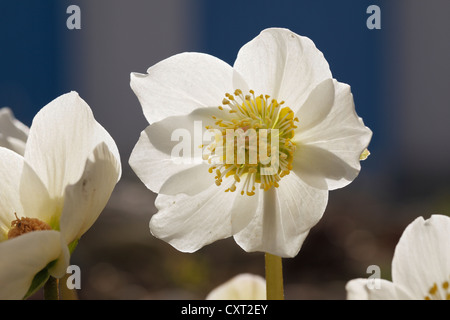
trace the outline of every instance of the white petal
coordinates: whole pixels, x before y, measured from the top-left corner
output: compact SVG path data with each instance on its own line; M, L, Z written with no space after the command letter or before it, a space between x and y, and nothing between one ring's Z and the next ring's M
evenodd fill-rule
M226 238L232 235L230 203L233 203L237 193L224 192L231 185L232 179L226 179L220 187L213 185L195 196L189 196L182 194L171 196L159 194L155 202L155 204L159 211L151 218L150 225L150 230L154 236L167 242L180 251L185 252L193 252L217 240Z
M0 224L1 230L0 237L0 241L7 239L7 233L11 226L11 221L15 220L14 212L18 212L21 213L23 210L20 198L20 179L24 162L21 156L9 149L4 148L0 148Z
M257 211L260 210L260 200L263 196L263 191L258 189L254 190L255 194L252 196L245 195L240 194L239 188L237 186L237 195L232 207L231 206L232 224L232 233L236 234L248 226L250 222L254 219L257 214ZM241 177L241 181L245 181L245 176Z
M218 115L219 111L217 108L200 108L187 115L170 117L152 124L143 131L138 142L132 151L129 162L133 170L149 189L156 193L172 194L183 193L190 195L197 194L214 183L214 175L208 172L209 166L202 158L201 144L211 142L202 138L206 130L205 126L213 124L213 115ZM179 151L182 146L183 152Z
M299 127L295 135L295 139L297 146L294 157L293 170L305 181L316 188L332 190L346 186L356 178L360 170L360 155L367 147L372 136L371 130L365 126L361 118L357 116L349 86L338 82L334 80L335 96L332 108L321 121L315 121L313 126L309 123L303 128L302 123L302 112L308 111L314 112L308 108L299 110L298 116L300 120Z
M271 189L265 192L260 191L261 195L255 217L246 228L234 236L237 243L247 252L259 251L266 252L283 257L293 257L298 253L309 231L321 218L325 210L328 199L328 192L324 190L315 189L300 180L296 175L292 173L282 178L279 183L279 187Z
M222 284L213 290L207 295L206 300L266 300L266 284L265 279L260 276L251 274L239 274L226 282Z
M24 217L37 218L51 225L56 208L55 203L51 201L45 187L31 168L24 162L24 158L11 150L0 147L0 241L5 240L8 232L11 226L11 221L16 220L15 213L19 218Z
M102 142L107 143L109 148L119 161L119 156L116 145L105 129L96 122L90 108L85 101L81 99L75 91L57 98L40 110L34 119L31 127L25 154L25 158L48 188L50 196L61 199L65 191L65 187L78 181L82 175L87 159L97 145Z
M232 93L233 70L231 66L219 59L206 54L196 53L181 53L168 58L149 68L146 74L131 73L131 87L139 100L146 118L150 124L166 117L187 114L198 108L204 107L219 106L228 91Z
M247 83L250 89L254 90L256 94L268 94L276 99L283 100L295 112L304 102L312 90L322 81L332 76L327 62L321 53L310 39L298 35L286 29L270 28L263 31L256 37L241 48L233 67L240 73Z
M317 85L310 93L304 104L300 108L296 113L296 115L299 119L299 128L297 131L301 133L307 131L321 122L328 116L333 106L335 97L335 92L334 81L331 79L326 79Z
M297 143L297 148L294 154L293 167L293 171L304 181L313 187L324 190L332 190L338 187L347 185L349 183L358 175L359 171L332 153L326 150L310 145L302 145Z
M60 230L67 244L80 238L94 223L106 205L116 184L120 171L120 165L105 143L101 143L94 151L92 157L87 160L83 174L79 181L74 184L67 187L64 196L64 206L60 222Z
M0 278L0 299L22 299L27 292L35 275L44 268L51 262L58 259L64 259L60 241L60 233L56 231L34 231L0 243Z
M372 280L358 278L350 281L346 285L347 296L347 300L402 300L408 297L404 294L400 288L397 288L392 282L382 279L376 279L379 281L376 285Z
M16 119L15 119L11 109L5 107L0 109L0 147L5 147L14 151L21 155L24 154L26 142L28 137L29 129L28 127Z
M435 283L440 287L444 281L449 281L450 273L450 218L442 215L432 215L429 219L425 220L421 217L414 220L404 231L396 247L392 264L392 276L395 284L406 288L413 293L415 299L423 299L429 294L428 292Z

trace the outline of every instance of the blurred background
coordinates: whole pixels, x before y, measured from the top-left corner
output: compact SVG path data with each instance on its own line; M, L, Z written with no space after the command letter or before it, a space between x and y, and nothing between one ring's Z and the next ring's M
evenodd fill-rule
M446 0L353 1L297 0L216 0L126 0L67 1L63 0L0 1L0 107L9 106L17 118L29 126L35 114L44 106L59 95L75 90L91 107L97 120L111 133L121 152L124 173L105 210L94 225L81 239L70 262L81 267L81 289L78 293L80 299L204 299L213 288L240 273L252 273L264 276L264 257L262 253L245 253L232 238L216 242L192 254L178 252L166 243L151 236L148 226L150 218L156 211L153 203L156 196L144 186L128 166L128 158L141 132L147 125L138 101L129 85L130 72L145 73L148 67L176 53L194 51L209 53L232 65L240 47L268 27L284 27L312 39L328 60L334 78L351 85L357 112L374 133L370 147L371 155L363 164L359 177L347 187L330 193L329 203L323 218L311 231L297 257L284 260L285 299L345 299L345 283L354 278L371 276L366 272L369 265L379 265L383 278L390 279L390 268L394 249L404 228L417 217L450 213L450 62L449 20L450 2ZM78 5L81 11L81 29L69 30L65 24L70 15L66 11L70 5ZM366 22L370 15L366 11L370 5L378 5L381 10L381 29L367 29ZM39 291L32 299L42 298Z

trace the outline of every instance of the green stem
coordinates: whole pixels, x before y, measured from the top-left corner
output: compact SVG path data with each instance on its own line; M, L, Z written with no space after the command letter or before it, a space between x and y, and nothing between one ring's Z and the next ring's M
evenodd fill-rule
M47 300L59 300L59 283L58 279L51 276L50 276L44 286L44 299Z
M265 253L265 264L266 270L265 268L266 278L266 290L267 300L284 300L283 276L282 269L282 258L278 256L267 253Z
M68 273L61 278L60 293L60 299L63 300L78 300L78 295L76 289L69 289L67 285L67 281L70 275Z

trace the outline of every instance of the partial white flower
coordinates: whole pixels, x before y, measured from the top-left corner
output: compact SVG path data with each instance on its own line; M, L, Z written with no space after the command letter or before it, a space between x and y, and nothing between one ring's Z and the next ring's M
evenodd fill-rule
M392 282L380 278L378 284L372 279L355 279L348 282L346 286L348 300L395 300L399 299L428 300L450 300L450 217L442 215L432 215L429 219L425 220L421 217L414 220L404 231L396 247L392 263Z
M0 147L5 147L14 151L21 155L23 155L25 151L25 147L26 141L28 137L29 132L29 128L27 126L16 119L15 118L10 108L5 107L0 109Z
M36 289L50 275L58 278L64 275L69 262L70 253L79 238L90 228L104 208L121 174L120 158L115 142L102 126L94 119L91 109L79 96L75 91L57 98L40 110L33 120L23 156L6 148L0 147L0 226L0 299L22 299L31 290Z
M206 300L266 300L266 282L264 278L260 276L251 274L244 273L236 276L224 283L214 289L207 295Z
M148 69L147 75L131 73L131 86L140 101L145 116L150 124L142 133L131 155L129 162L134 171L150 190L158 194L155 205L159 211L151 219L150 228L153 235L168 242L180 251L191 252L217 240L232 236L246 252L261 251L284 257L294 257L298 252L309 231L322 218L328 199L328 191L346 186L355 179L360 170L360 158L373 135L356 113L350 87L333 79L327 61L311 40L284 29L273 28L266 30L241 48L233 67L208 54L194 53L181 53L160 62ZM224 138L228 129L243 133L248 141L258 141L253 147L243 148L245 163L235 159L228 163L219 155L226 143L218 144L217 137ZM254 164L249 160L254 150L269 149L270 166L260 154ZM213 140L202 136L209 130L216 134ZM267 143L260 142L263 135L263 128L267 134ZM271 145L272 141L279 141L278 147ZM270 159L278 159L273 166ZM275 167L275 171L262 171ZM235 147L234 156L239 153Z

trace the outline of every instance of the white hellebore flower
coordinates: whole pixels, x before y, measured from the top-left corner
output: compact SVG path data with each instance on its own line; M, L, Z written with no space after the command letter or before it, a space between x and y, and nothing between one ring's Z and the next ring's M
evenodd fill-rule
M5 147L14 151L22 155L24 154L26 141L29 133L29 129L26 125L15 119L11 109L5 107L0 109L0 147Z
M121 174L120 158L115 142L102 126L94 119L91 109L79 96L76 92L71 92L56 99L40 110L34 118L30 129L23 156L4 147L0 148L0 299L20 299L39 287L50 275L59 278L65 274L69 263L70 253L79 239L94 223L105 206Z
M141 103L145 117L150 124L142 133L131 155L129 162L134 171L150 190L158 194L155 204L159 211L150 220L151 233L181 251L192 252L216 240L234 236L236 242L247 252L261 251L284 257L292 257L297 254L310 229L319 221L326 207L329 191L349 184L360 172L360 156L369 144L372 133L356 114L350 87L333 79L327 62L311 40L284 29L273 28L266 30L241 48L233 66L205 53L181 53L160 62L148 69L148 75L131 73L131 86ZM245 145L234 144L233 132Z
M421 217L414 220L404 231L395 249L392 265L392 282L381 279L355 279L348 282L346 286L348 300L450 300L450 217L442 215L432 215L429 219L425 220Z
M207 295L206 300L266 300L266 283L265 279L260 276L251 274L243 273L245 274L240 274L227 281L214 289Z

